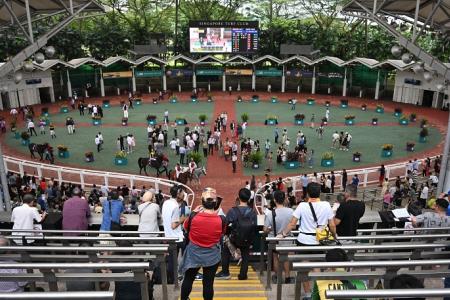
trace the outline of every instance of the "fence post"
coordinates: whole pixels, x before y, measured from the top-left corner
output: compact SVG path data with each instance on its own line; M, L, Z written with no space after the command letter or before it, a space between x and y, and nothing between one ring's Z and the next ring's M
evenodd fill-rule
M104 183L106 188L109 189L109 173L106 173L104 176Z
M62 175L61 168L59 168L57 169L58 177L58 182L61 183L62 183Z
M385 176L386 178L390 178L390 168L389 166L386 170L386 175Z
M37 169L39 179L42 178L42 170L41 166L38 166Z
M19 165L19 172L21 177L23 177L24 173L23 162L20 162Z
M83 189L85 188L84 179L84 173L82 170L80 173L80 178L81 188Z
M364 181L363 186L365 187L367 186L368 178L368 170L366 169L364 169Z
M134 181L135 177L133 176L131 176L130 179L130 187L131 189L134 185Z

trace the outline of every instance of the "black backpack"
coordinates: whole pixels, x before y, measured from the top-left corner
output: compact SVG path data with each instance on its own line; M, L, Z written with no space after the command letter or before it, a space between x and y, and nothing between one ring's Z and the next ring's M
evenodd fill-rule
M233 244L238 247L246 247L252 246L255 235L257 227L256 221L252 214L247 211L244 215L237 206L232 209L236 212L237 217L236 221L233 223L230 236L230 239Z

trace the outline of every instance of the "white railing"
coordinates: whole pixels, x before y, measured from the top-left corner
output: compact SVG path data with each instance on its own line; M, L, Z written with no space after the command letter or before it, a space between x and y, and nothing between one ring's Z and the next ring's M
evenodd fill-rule
M157 191L161 191L164 197L170 197L169 188L176 184L181 185L185 188L187 195L186 201L191 208L194 201L194 192L189 186L173 181L167 179L152 177L121 173L109 172L75 168L59 166L24 160L9 156L4 156L5 168L7 172L19 173L22 177L26 171L28 175L37 177L37 181L43 177L47 179L53 178L60 183L69 182L80 185L83 189L88 186L89 188L95 184L98 186L105 185L107 188L125 184L129 184L130 188L133 186L139 187L153 188Z
M351 169L347 170L348 183L350 185L353 175L358 174L360 181L358 186L366 187L370 185L378 183L380 165L378 167L355 169ZM407 169L406 167L407 161L395 164L385 165L385 171L386 169L385 178L391 180L395 180L397 176L406 177L407 173ZM279 182L275 180L264 185L255 192L255 208L259 214L264 214L264 208L268 205L264 193L266 189L271 187L273 183ZM303 174L295 176L283 178L284 185L288 179L292 179L293 194L302 191L302 185L301 178L304 173ZM336 186L338 190L341 187L342 171L333 171L336 178ZM317 172L318 175L324 174L326 177L332 173L330 172ZM420 167L425 163L425 158L423 159L418 159ZM433 161L438 156L434 156L429 158ZM310 173L308 175L309 180L314 175ZM362 181L360 175L363 175Z

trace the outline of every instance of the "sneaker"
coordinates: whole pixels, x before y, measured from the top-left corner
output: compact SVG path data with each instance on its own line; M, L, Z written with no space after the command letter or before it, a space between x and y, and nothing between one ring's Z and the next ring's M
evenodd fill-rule
M248 278L249 277L245 276L238 275L238 280L247 280Z
M198 281L204 280L203 279L203 274L201 273L197 273L196 277L195 275L195 280Z
M221 280L230 280L231 278L231 276L228 272L228 274L223 272L224 271L221 271L215 275L215 278Z

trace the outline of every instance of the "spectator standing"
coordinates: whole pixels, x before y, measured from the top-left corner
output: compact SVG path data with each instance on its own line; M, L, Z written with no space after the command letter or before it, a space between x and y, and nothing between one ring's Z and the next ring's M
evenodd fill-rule
M419 201L422 207L422 208L426 208L428 197L429 189L428 182L426 182L423 186L420 193Z
M338 236L356 236L359 223L359 221L364 214L365 210L365 204L361 201L357 200L356 189L354 185L349 185L346 190L344 196L345 202L340 205L336 212L334 220Z
M231 209L228 213L226 217L228 224L231 224L231 232L229 236L231 242L241 251L242 261L238 278L238 280L247 280L248 265L249 259L249 253L250 247L253 243L253 239L257 232L257 216L253 209L248 206L248 203L251 197L251 193L249 189L243 187L239 192L239 205ZM223 247L222 252L222 270L216 274L216 278L221 279L231 279L229 268L231 254L228 247Z
M382 187L384 180L386 171L384 165L383 163L379 169L379 187Z
M11 218L11 222L13 222L13 230L31 230L35 229L35 224L41 224L44 220L47 214L44 211L41 215L35 206L36 202L35 196L31 194L25 194L22 201L23 203L22 205L14 208L12 212ZM34 233L30 232L13 232L12 235L15 236L27 236L34 235ZM17 239L19 240L14 240L17 244L22 245L22 239ZM33 243L34 241L28 239L27 243Z
M30 119L27 124L27 127L30 133L30 137L31 135L32 137L34 132L35 136L37 136L36 129L35 131L35 126L34 122Z
M68 132L69 136L70 135L74 134L75 130L74 132L74 120L70 117L69 116L66 120L66 125Z
M236 153L233 152L231 159L232 163L232 167L233 173L236 173L237 162L238 158L236 154Z
M94 140L95 144L97 148L97 151L100 152L102 150L101 141L98 135L97 134Z
M438 198L435 203L433 207L433 212L426 212L422 214L412 218L413 226L418 227L421 225L425 228L433 228L446 227L450 227L450 217L445 214L447 214L447 210L449 206L449 202L442 198Z
M268 237L273 237L277 236L282 233L283 229L288 225L291 219L293 213L292 209L285 206L285 192L277 190L273 194L275 202L275 207L268 211L265 216L264 227L264 232L268 234ZM285 274L285 283L292 283L292 278L290 277L289 262L285 262L283 267ZM273 258L273 263L275 274L277 274L279 257L275 252ZM291 242L280 242L280 245L285 245L283 246L291 245ZM272 280L276 283L276 275L272 276Z
M188 300L191 292L193 283L200 268L203 269L202 283L203 287L203 299L208 300L212 300L214 296L214 291L213 286L216 272L221 259L220 240L226 229L226 221L224 217L218 215L219 204L215 189L210 188L206 188L202 194L202 206L196 208L194 212L184 223L184 228L187 233L189 242L187 245L182 263L179 267L184 275L183 282L181 288L181 300Z
M342 190L345 191L347 186L347 181L348 179L346 169L343 169L342 174L341 182Z
M330 176L331 182L331 193L334 193L335 192L335 188L336 178L334 172L335 171L331 171L331 178Z
M159 232L159 224L161 219L161 215L160 206L156 203L155 194L147 190L142 197L142 203L138 206L139 218L139 222L138 231L143 232ZM148 234L140 234L140 237L150 237L156 235Z
M111 223L113 222L117 224L121 223L120 219L124 211L124 206L122 202L119 198L119 194L117 190L110 191L110 199L106 199L102 204L103 210L103 216L100 231L108 231L112 230L111 227Z
M305 174L301 177L302 187L302 197L305 201L307 197L307 188L309 181L308 175L306 174Z
M62 222L62 226L63 230L88 230L88 220L90 216L90 210L88 202L84 199L81 198L82 192L79 187L75 187L72 191L72 197L65 201L63 207L62 215L63 219ZM73 233L64 233L64 235L70 236L74 236L79 234Z

